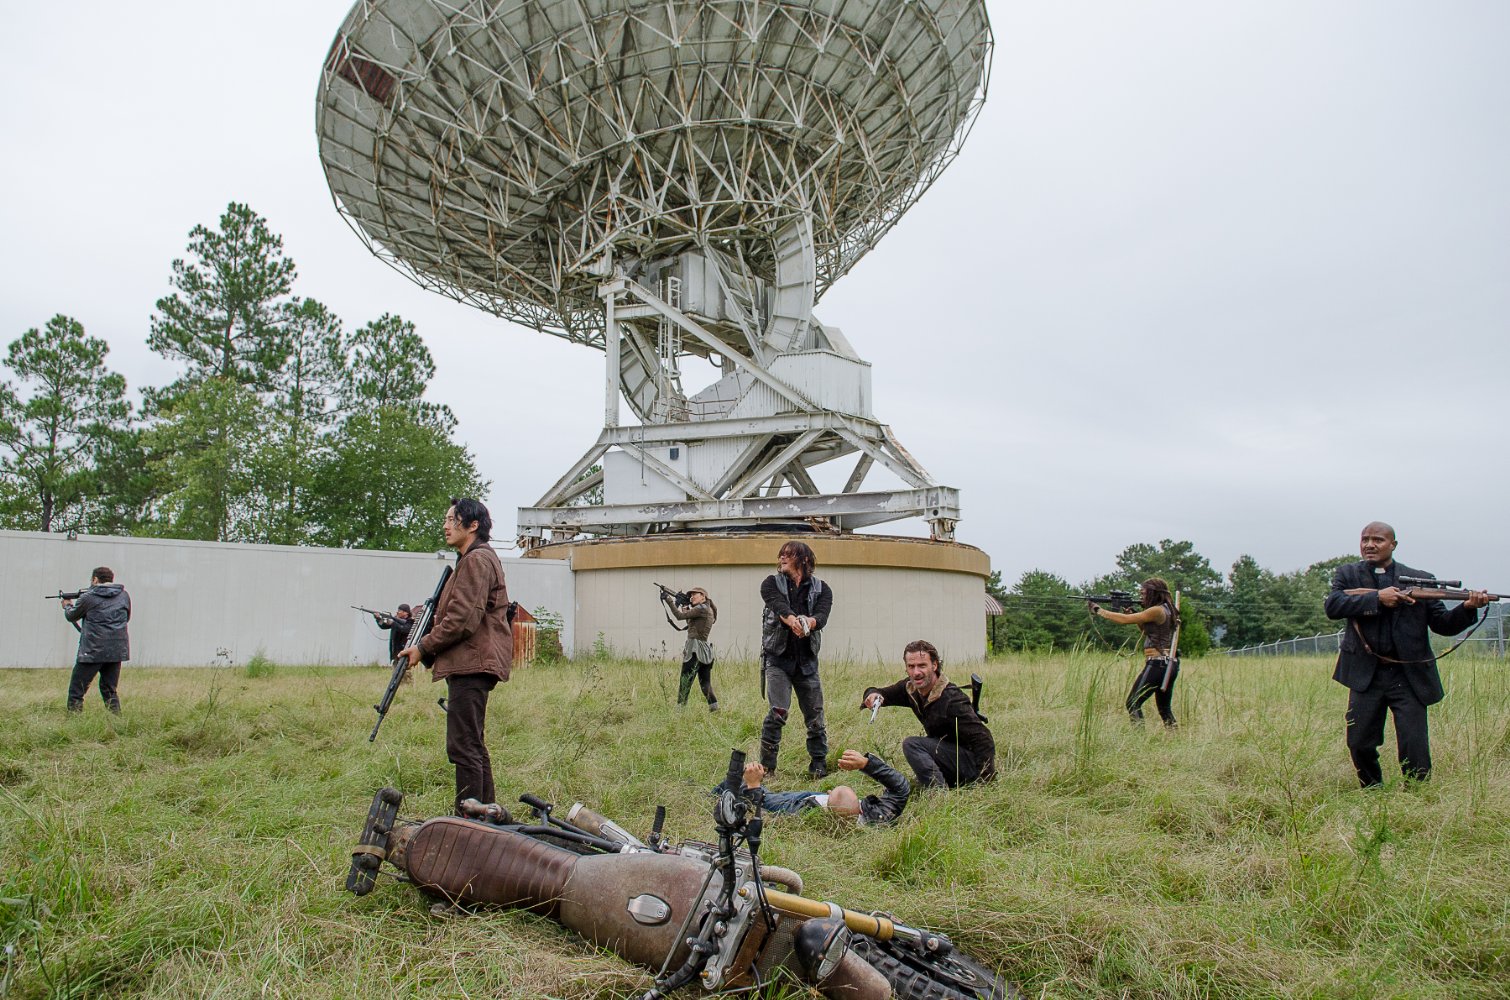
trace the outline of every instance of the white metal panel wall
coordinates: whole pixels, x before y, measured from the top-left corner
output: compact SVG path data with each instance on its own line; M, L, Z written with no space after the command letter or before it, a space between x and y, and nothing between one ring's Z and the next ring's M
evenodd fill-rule
M615 449L607 452L602 459L604 479L604 502L610 505L682 501L686 499L686 492L678 485L645 464L638 456ZM650 444L642 446L645 452L684 477L688 475L688 448L683 441L668 445Z
M984 581L967 573L892 568L831 566L817 575L834 587L834 609L824 633L821 659L901 665L901 649L911 640L924 638L938 646L947 663L978 663L985 654ZM671 629L661 611L655 581L680 590L699 585L708 590L720 613L711 639L721 660L757 661L759 654L760 583L775 567L770 567L722 566L609 569L576 573L578 654L591 652L599 636L617 654L634 657L679 659L684 635Z
M756 382L748 388L728 415L732 418L762 417L790 411L794 408L787 400L781 397L769 386L763 382Z
M853 360L828 351L808 351L775 357L770 365L771 373L797 390L806 398L824 408L868 418L872 416L870 403L871 367L867 362Z
M0 601L9 613L5 642L0 643L0 667L71 667L77 647L77 634L64 620L56 601L44 601L43 594L86 587L93 567L110 566L132 597L133 613L130 628L133 664L183 666L244 663L257 652L278 663L334 665L385 661L388 634L376 628L371 618L348 609L352 603L385 610L429 598L445 562L438 555L80 535L74 541L61 534L0 531ZM532 610L542 606L565 616L563 643L568 652L573 644L573 586L569 566L559 561L503 559L511 599Z

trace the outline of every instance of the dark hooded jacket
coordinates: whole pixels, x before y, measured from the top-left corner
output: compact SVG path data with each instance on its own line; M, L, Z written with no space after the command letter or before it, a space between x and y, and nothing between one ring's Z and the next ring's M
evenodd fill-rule
M120 662L129 660L129 641L127 625L131 614L131 600L120 583L97 584L81 595L79 599L72 607L63 609L67 621L78 624L81 633L77 657L77 662L92 663Z

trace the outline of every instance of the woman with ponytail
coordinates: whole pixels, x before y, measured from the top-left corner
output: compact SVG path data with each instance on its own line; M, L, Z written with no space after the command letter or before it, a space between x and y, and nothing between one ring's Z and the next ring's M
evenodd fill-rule
M1175 608L1169 585L1161 578L1151 578L1143 582L1141 589L1142 610L1135 613L1120 613L1104 609L1094 603L1090 605L1091 614L1119 624L1137 624L1144 635L1144 665L1126 700L1126 708L1135 723L1143 720L1142 705L1150 696L1154 697L1159 714L1167 727L1173 728L1178 725L1172 711L1172 690L1179 671L1179 661L1172 641L1178 630L1178 613Z

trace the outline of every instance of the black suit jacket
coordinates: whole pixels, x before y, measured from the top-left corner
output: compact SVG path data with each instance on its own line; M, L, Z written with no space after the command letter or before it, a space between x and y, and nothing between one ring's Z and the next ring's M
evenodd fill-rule
M1445 695L1429 640L1428 629L1443 635L1455 635L1477 622L1477 611L1460 604L1450 611L1441 600L1417 600L1415 604L1395 606L1392 615L1382 616L1377 593L1350 595L1345 590L1364 588L1377 591L1378 583L1369 563L1361 561L1337 567L1325 605L1326 616L1334 620L1349 619L1341 639L1340 650L1333 679L1355 691L1365 691L1372 682L1379 660L1365 650L1357 632L1360 628L1370 648L1377 649L1388 620L1395 649L1394 659L1409 661L1402 669L1409 684L1424 706L1441 701ZM1434 577L1429 573L1395 563L1395 576Z

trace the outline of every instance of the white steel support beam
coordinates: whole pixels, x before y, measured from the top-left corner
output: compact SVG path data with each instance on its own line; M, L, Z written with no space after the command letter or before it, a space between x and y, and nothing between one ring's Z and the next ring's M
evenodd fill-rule
M627 443L670 443L690 437L700 439L742 437L754 434L768 435L798 433L813 430L847 430L859 437L879 443L881 439L881 424L832 411L818 411L809 413L790 413L758 417L669 422L642 426L606 429L603 440L610 444L619 445Z
M915 469L894 458L879 447L865 440L848 429L839 429L837 433L876 461L914 487L923 488L930 485L929 480Z
M862 451L855 467L841 492L848 494L856 492L864 480L874 462L871 456Z
M881 432L886 444L897 458L911 468L926 482L932 482L933 478L898 440L887 425L881 425Z
M931 521L959 519L958 491L944 486L924 489L815 496L755 497L702 501L610 505L594 507L520 508L519 526L523 534L527 528L537 533L545 529L592 530L623 533L629 527L704 522L776 521L818 517L859 519L868 524L919 516Z
M790 462L784 471L787 478L803 495L814 496L821 493L807 471L802 465L800 459Z
M727 495L732 484L749 465L756 460L769 444L769 438L764 436L754 436L709 491L716 496Z
M730 496L739 497L754 493L770 477L780 472L819 437L822 431L810 431L798 437L761 466L748 472L728 491Z
M620 350L621 340L615 313L615 296L606 294L603 298L605 313L605 407L604 424L605 428L617 427L619 422L619 408L621 372Z
M537 503L538 507L548 507L562 502L574 482L607 451L609 446L600 435L599 440L557 481Z

